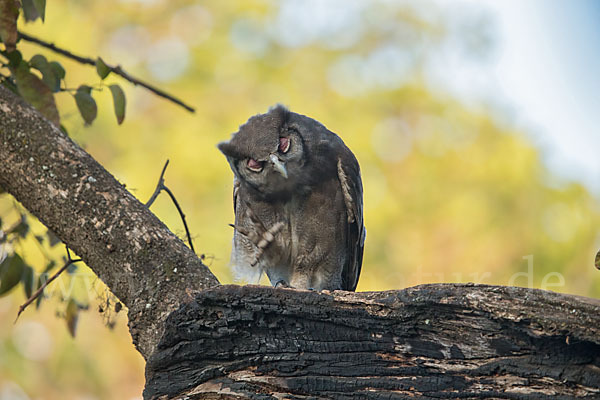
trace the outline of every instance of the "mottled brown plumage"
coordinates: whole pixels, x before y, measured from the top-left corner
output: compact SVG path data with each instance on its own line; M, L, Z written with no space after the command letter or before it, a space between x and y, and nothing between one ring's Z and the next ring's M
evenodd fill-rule
M363 223L362 185L358 161L339 137L311 118L291 112L280 105L266 113L250 118L229 141L220 143L218 147L225 155L234 173L234 202L235 218L232 257L232 265L241 275L258 277L265 271L274 287L279 285L318 290L329 289L355 290L360 273L366 232Z

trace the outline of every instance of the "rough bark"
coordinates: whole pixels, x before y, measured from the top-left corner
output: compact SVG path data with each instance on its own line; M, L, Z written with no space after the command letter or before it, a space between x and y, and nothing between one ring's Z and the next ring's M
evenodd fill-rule
M359 293L340 292L322 293L262 287L223 286L201 292L195 299L170 315L165 332L156 352L147 363L145 397L162 399L305 398L353 398L380 399L418 397L433 398L500 398L505 399L600 398L600 301L534 289L464 284L440 284L421 286L398 291Z
M217 280L199 258L120 183L79 146L22 100L0 85L0 185L36 216L83 259L129 309L130 332L137 347L145 358L149 356L159 337L163 321L171 310L175 308L193 292L218 284ZM154 181L157 176L148 176Z

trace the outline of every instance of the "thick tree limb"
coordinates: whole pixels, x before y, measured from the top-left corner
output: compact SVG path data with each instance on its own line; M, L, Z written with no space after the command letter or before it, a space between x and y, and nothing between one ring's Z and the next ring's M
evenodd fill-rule
M130 331L136 345L144 357L149 356L157 341L162 327L162 322L168 313L188 297L187 293L217 285L218 281L196 255L142 204L136 199L109 173L89 155L20 98L0 86L0 186L10 193L83 259L129 309Z
M163 399L222 399L329 398L333 399L457 398L541 399L600 398L600 301L534 289L464 284L440 284L421 286L398 291L363 293L340 292L324 293L250 286L223 286L201 292L194 302L186 304L168 318L164 336L147 365L145 397Z

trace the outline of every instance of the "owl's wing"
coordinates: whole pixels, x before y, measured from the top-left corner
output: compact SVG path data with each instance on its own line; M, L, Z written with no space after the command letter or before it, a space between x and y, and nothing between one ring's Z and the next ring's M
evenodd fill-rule
M355 291L361 270L366 232L363 221L363 192L360 171L358 163L352 154L348 153L338 159L337 167L338 177L341 185L347 212L347 242L346 246L347 252L350 256L348 262L344 266L342 272L342 290Z
M238 194L240 186L240 183L238 179L234 177L233 186L233 201L234 215L238 215L236 214L237 204Z

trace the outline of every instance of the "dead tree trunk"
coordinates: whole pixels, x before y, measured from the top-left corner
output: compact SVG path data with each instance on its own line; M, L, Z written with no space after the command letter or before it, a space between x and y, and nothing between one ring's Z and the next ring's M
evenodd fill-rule
M367 293L327 292L322 293L251 286L220 286L214 276L187 247L88 154L16 96L0 86L0 184L81 256L129 309L129 324L135 346L148 362L145 397L165 399L236 398L476 398L489 397L515 399L566 398L600 398L600 301L524 288L439 284L396 291Z

